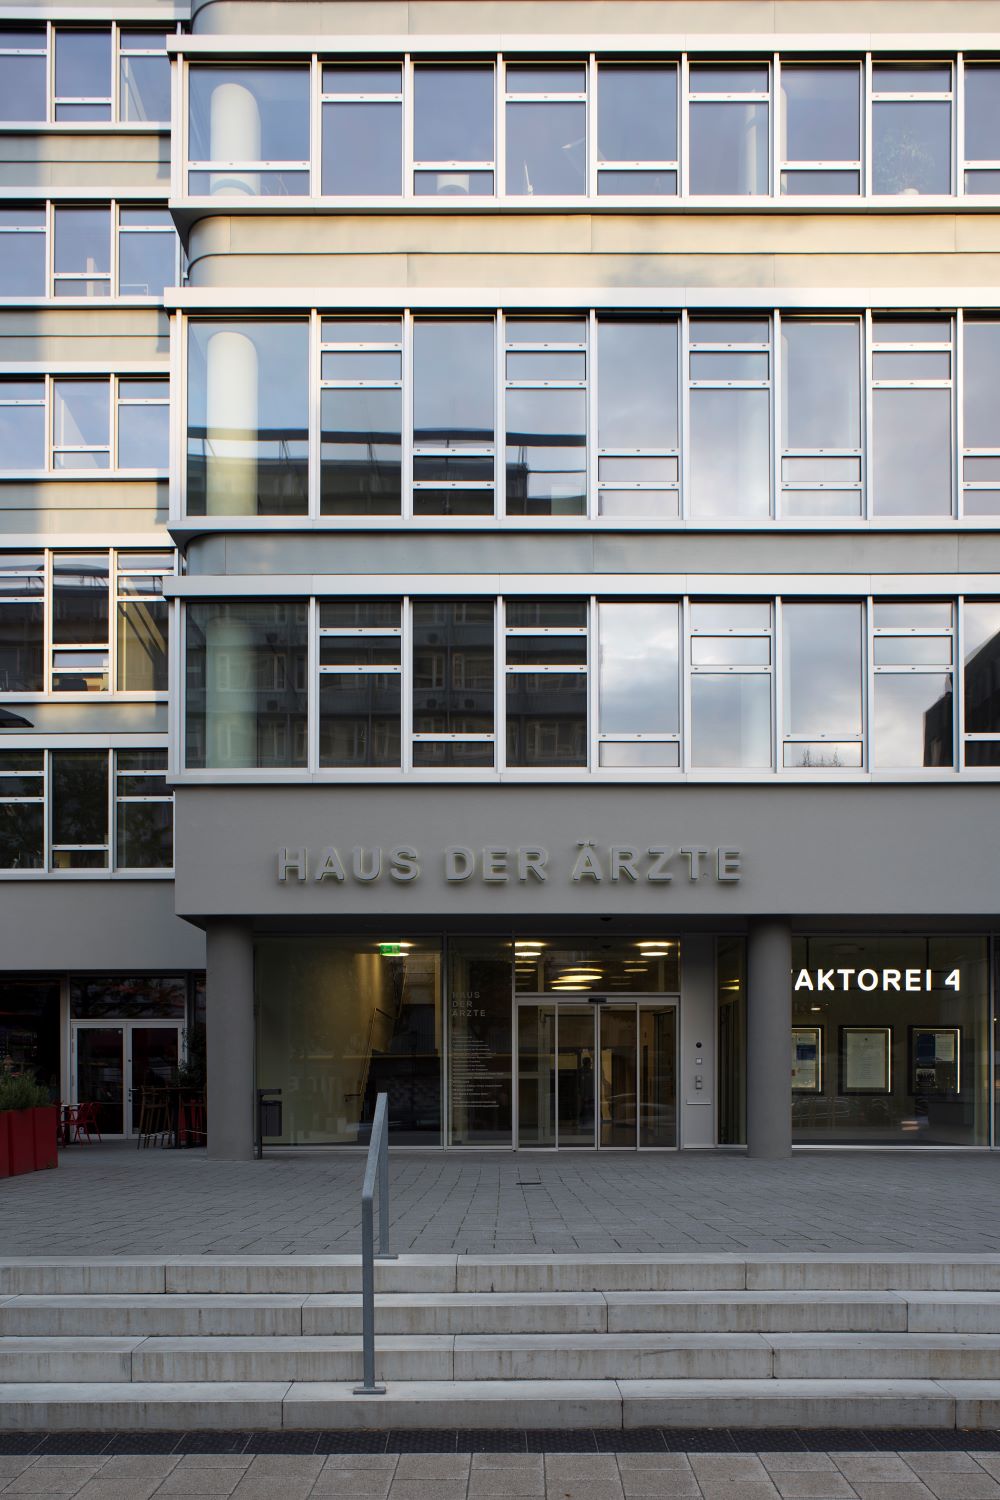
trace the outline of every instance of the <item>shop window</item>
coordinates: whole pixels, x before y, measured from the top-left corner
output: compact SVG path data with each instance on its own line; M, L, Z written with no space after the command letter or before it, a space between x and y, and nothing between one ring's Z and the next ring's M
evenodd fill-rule
M307 321L192 322L189 333L187 473L187 510L193 515L305 515L308 509L309 367L309 330Z
M792 1117L793 1140L800 1144L851 1145L969 1146L986 1145L989 1138L989 1063L987 944L978 937L900 937L845 936L793 939L793 1042Z
M414 768L495 767L494 674L494 602L490 600L448 601L415 601L412 606L413 663L412 667L413 717L412 760Z
M45 26L12 29L7 27L0 31L0 120L7 122L45 121L47 113L47 44Z
M30 379L24 380L5 378L0 381L0 459L5 469L22 470L43 470L46 463L45 379Z
M308 612L306 604L282 600L188 603L187 607L186 708L187 766L218 769L304 767L307 762L307 700Z
M963 606L964 699L965 763L967 767L1000 767L1000 602L993 600L966 600Z
M0 553L0 693L39 692L44 689L44 623L45 559L43 553Z
M330 515L400 515L402 495L403 328L400 316L365 319L323 319L321 337L321 512Z
M689 69L689 103L688 107L690 167L689 191L693 195L738 196L767 194L769 190L769 126L770 66L765 63L692 63Z
M771 414L770 320L691 317L689 331L690 443L689 478L689 509L693 518L766 518L770 513L770 442Z
M587 324L583 318L506 318L505 322L506 454L506 513L513 515L583 515L587 507Z
M55 120L60 121L110 121L112 116L112 54L110 29L79 30L59 28L55 34Z
M413 323L413 510L415 515L493 515L495 500L495 372L494 321L490 319L417 319Z
M115 754L116 837L116 866L120 869L169 869L173 864L173 796L167 785L167 753L165 749L144 749L140 750L118 750Z
M891 195L949 194L952 190L951 170L952 65L947 62L875 62L872 71L872 192Z
M118 33L119 47L119 115L122 122L171 122L170 80L170 66L166 48L168 32L124 29Z
M43 297L46 293L46 213L44 208L0 208L0 296L8 298L26 298Z
M770 603L764 602L745 603L691 603L690 612L691 765L695 768L768 769L772 766L771 744L772 652Z
M59 750L50 753L50 782L51 804L50 815L52 868L59 870L107 869L110 856L108 786L108 754L102 750Z
M140 1019L184 1020L187 1012L187 978L183 975L165 975L128 974L120 975L86 977L73 975L70 979L70 1015L72 1019Z
M109 206L75 207L59 206L54 211L54 294L58 297L107 297L111 295L111 210Z
M1000 321L984 318L965 318L963 333L963 395L962 506L964 515L995 515L1000 513L1000 405L997 400L997 392L1000 387Z
M584 64L507 64L505 68L506 107L506 192L513 196L557 196L584 195L587 191L587 70Z
M389 1143L396 1145L439 1145L442 1139L442 1071L441 954L439 944L423 940L409 941L390 931L372 938L259 938L255 945L258 1084L282 1089L284 1144L368 1144L377 1094L389 1094Z
M587 605L581 601L535 602L508 600L506 606L506 695L507 765L513 767L586 766L588 761L588 678Z
M117 382L117 467L121 469L167 469L169 465L169 382L165 379L120 377Z
M650 196L670 196L678 192L678 70L676 65L600 63L597 86L597 190L599 195Z
M953 513L952 490L953 447L952 442L952 318L921 319L887 315L872 319L872 485L873 513L878 516L949 516Z
M60 1091L60 1022L59 1018L60 982L57 978L38 978L27 976L4 976L0 981L0 1077L9 1074L33 1076L37 1083L49 1089L51 1099L58 1099Z
M117 687L119 691L165 693L168 686L168 603L163 594L163 579L173 571L173 556L168 553L123 553L117 554L116 589L117 638Z
M618 517L670 517L679 515L678 374L679 327L675 319L602 316L597 322L597 382L598 504L600 514Z
M0 870L24 870L41 869L45 864L44 753L39 750L5 750L0 750Z
M861 416L861 325L859 319L782 318L781 493L782 514L791 517L860 517L863 512Z
M835 195L857 195L861 189L861 70L859 64L833 65L783 63L781 67L781 107L780 182L782 194Z
M598 607L599 653L599 766L611 769L676 768L680 766L680 689L679 606L674 602L601 602Z
M862 682L863 678L863 616L861 603L782 603L783 690L784 720L783 764L785 768L861 769L863 762Z
M175 285L178 279L177 265L178 241L171 214L165 209L120 206L118 211L119 295L123 297L162 297L166 287Z
M402 657L401 603L397 600L375 601L327 600L320 601L319 630L319 762L323 767L400 767L401 761Z
M309 73L308 67L221 67L193 65L188 72L189 111L188 134L188 191L193 195L242 197L308 194L310 174Z
M363 65L329 65L322 68L322 194L332 196L399 196L402 191L402 137L403 113L402 68L398 63Z
M495 188L494 100L494 69L492 65L417 64L414 70L414 160L413 193L418 196L444 196L457 197L493 195Z
M921 767L951 768L953 761L953 605L948 601L873 602L872 656L874 673L874 699L872 715L873 763L876 768L895 769Z

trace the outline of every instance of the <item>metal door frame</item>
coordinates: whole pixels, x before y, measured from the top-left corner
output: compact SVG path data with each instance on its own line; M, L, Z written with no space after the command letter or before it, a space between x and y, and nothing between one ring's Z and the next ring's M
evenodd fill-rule
M105 1138L115 1140L135 1139L136 1132L132 1125L133 1066L132 1045L132 1034L135 1029L175 1030L178 1038L178 1064L184 1063L185 1055L185 1021L176 1019L107 1017L107 1018L70 1018L70 1103L75 1106L80 1102L78 1095L78 1060L77 1037L80 1030L119 1030L122 1035L123 1063L123 1099L122 1103L124 1132L120 1133L101 1132Z

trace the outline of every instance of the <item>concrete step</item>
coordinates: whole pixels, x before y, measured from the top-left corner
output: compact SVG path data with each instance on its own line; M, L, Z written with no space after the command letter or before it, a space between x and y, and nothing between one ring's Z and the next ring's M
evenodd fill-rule
M258 1429L431 1428L621 1428L669 1426L979 1428L1000 1426L1000 1381L850 1380L726 1380L672 1379L569 1381L388 1381L385 1396L355 1396L350 1385L325 1382L98 1383L8 1384L0 1387L0 1430Z
M703 1333L858 1332L905 1332L907 1328L907 1296L890 1292L792 1292L718 1292L706 1293L608 1292L606 1298L609 1332L699 1332Z
M773 1376L779 1379L871 1379L1000 1380L1000 1335L913 1333L848 1334L822 1333L769 1335L766 1340L773 1353Z

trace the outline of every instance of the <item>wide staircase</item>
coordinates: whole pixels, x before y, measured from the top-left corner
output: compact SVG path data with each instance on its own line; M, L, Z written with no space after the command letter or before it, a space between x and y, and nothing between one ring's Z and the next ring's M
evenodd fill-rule
M376 1265L376 1371L385 1395L354 1395L362 1370L360 1272L358 1257L150 1257L0 1260L0 1429L202 1429L796 1427L1000 1428L1000 1256L618 1255L524 1256L405 1256Z

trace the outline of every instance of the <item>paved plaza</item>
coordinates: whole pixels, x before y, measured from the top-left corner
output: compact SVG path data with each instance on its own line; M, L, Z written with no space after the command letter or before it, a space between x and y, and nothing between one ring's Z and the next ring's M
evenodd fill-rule
M537 1155L397 1151L390 1155L392 1249L413 1253L682 1252L1000 1252L1000 1156L991 1153L805 1152L781 1162L756 1162L736 1153ZM209 1161L202 1151L137 1150L134 1144L94 1145L64 1150L58 1170L9 1179L0 1186L3 1255L354 1253L359 1246L363 1153L277 1150L258 1162Z
M549 1453L506 1452L301 1455L219 1454L78 1456L66 1453L32 1457L0 1456L0 1494L6 1496L44 1495L67 1500L145 1500L168 1496L205 1497L232 1496L234 1500L325 1500L515 1500L703 1500L993 1500L1000 1495L1000 1453L980 1451L868 1451L764 1451L760 1453L709 1452Z

